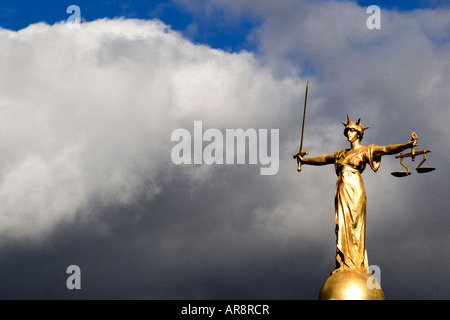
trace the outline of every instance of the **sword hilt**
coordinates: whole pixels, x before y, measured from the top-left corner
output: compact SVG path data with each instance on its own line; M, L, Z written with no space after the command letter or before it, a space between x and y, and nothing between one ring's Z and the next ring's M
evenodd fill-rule
M299 158L297 157L299 156L304 157L302 156L308 155L308 151L302 151L294 155L293 156L294 159L297 159L297 165L298 163L297 171L300 172L301 170L301 163Z

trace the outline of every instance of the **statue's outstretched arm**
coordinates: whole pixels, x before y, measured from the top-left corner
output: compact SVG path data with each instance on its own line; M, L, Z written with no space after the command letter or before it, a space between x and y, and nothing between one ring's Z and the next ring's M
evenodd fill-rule
M412 136L411 140L403 144L394 144L383 146L376 146L374 150L374 155L375 157L379 157L385 155L390 155L398 153L403 151L406 149L411 148L417 146L417 135L413 131L411 135Z
M305 158L299 155L297 156L302 164L312 165L316 166L320 166L334 163L334 154L328 155L323 154L325 155L320 155L315 157L309 158Z

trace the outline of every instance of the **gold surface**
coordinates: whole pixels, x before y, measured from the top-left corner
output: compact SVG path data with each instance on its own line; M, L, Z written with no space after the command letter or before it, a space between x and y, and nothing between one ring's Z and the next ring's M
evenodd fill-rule
M300 145L299 152L295 155L292 157L297 158L297 171L300 172L301 170L301 163L297 157L297 155L303 156L308 155L308 151L303 151L303 143L305 124L306 114L307 106L308 88L308 84L309 82L307 80L306 88L304 106L303 119L302 123L302 127Z
M435 168L433 167L422 167L422 166L427 159L426 154L431 152L431 150L427 150L425 147L422 151L415 151L415 149L413 146L410 153L406 153L406 154L401 153L394 158L400 158L400 164L407 170L405 171L400 171L392 172L391 174L397 177L402 177L407 176L411 173L410 172L409 168L404 164L403 159L406 158L411 158L412 161L414 161L416 156L420 155L424 155L422 160L416 168L417 173L424 173L429 172L435 170ZM412 134L417 140L417 135L413 132Z
M361 175L368 164L375 173L380 165L382 156L399 153L408 148L414 148L417 144L417 136L413 131L411 140L403 144L394 144L383 146L373 144L366 146L361 144L365 131L368 127L361 126L360 119L353 123L347 113L347 123L342 122L345 127L344 134L350 143L350 148L339 150L332 154L325 154L310 158L306 158L300 153L293 156L302 164L318 166L333 164L337 177L335 193L335 209L336 257L336 271L352 270L368 273L368 262L365 237L366 233L366 193Z
M385 298L384 293L375 277L372 277L370 273L365 273L349 270L346 271L334 272L325 282L320 291L319 296L319 300L384 300Z
M364 131L369 128L361 125L360 120L353 122L347 113L347 123L342 122L345 127L344 134L350 144L350 148L339 150L332 154L325 154L309 158L304 157L308 153L303 151L303 131L300 151L293 156L298 162L298 172L302 164L315 166L334 165L337 178L335 193L336 266L330 277L326 280L319 294L319 300L361 300L384 300L385 296L378 281L368 272L368 261L365 237L366 233L366 193L361 175L368 164L373 171L377 171L381 163L381 158L386 155L391 155L399 153L400 163L407 171L396 172L391 174L398 177L410 175L410 170L403 164L403 158L411 157L414 162L414 157L423 154L424 158L416 169L420 173L428 172L435 169L431 167L422 167L430 150L415 151L418 138L415 132L411 132L411 140L401 144L393 144L382 146L374 144L365 146L360 143L364 135ZM411 152L406 154L400 153L411 147ZM305 114L306 112L306 98L305 100Z
M366 193L361 175L368 164L375 173L379 169L382 156L400 153L397 157L406 171L391 172L395 177L403 177L412 174L402 160L407 157L414 161L416 156L423 155L423 159L415 170L419 173L426 173L436 169L432 167L421 167L426 160L426 154L432 150L414 151L417 145L418 137L416 133L412 131L410 140L402 144L392 144L381 146L374 144L366 146L361 144L365 130L369 128L362 126L359 119L354 123L347 114L347 123L341 122L345 126L344 134L350 144L350 148L339 150L332 154L324 154L309 158L304 158L309 153L303 150L303 141L305 124L308 87L307 82L305 97L300 149L298 153L292 156L297 160L297 171L300 173L302 164L317 166L334 165L337 178L335 193L335 204L336 266L330 277L326 280L319 294L319 299L324 300L358 300L362 299L377 300L384 300L385 297L380 285L377 281L368 271L369 266L365 239L366 233ZM405 154L401 152L411 147L411 152Z

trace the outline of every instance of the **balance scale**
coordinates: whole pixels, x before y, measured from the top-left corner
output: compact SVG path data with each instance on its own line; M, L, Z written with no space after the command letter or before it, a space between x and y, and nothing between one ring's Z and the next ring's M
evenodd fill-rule
M431 150L424 149L420 151L415 151L415 149L413 146L410 153L406 153L406 154L401 153L394 158L400 159L400 164L407 170L405 171L396 171L391 173L393 176L398 177L404 177L410 175L411 173L408 167L403 163L403 159L406 158L411 158L413 162L414 161L416 156L423 155L423 159L419 164L415 170L419 173L426 173L434 170L437 168L431 167L422 167L423 164L426 160L426 154L431 152Z

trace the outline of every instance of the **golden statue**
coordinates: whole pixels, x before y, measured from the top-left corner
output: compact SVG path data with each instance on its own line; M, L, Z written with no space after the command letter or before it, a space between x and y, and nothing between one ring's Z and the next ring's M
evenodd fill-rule
M302 150L307 91L306 90L305 104L300 151L294 157L298 163L298 171L301 171L301 165L311 165L318 166L334 164L337 180L335 192L336 250L336 267L324 285L319 295L319 299L384 299L384 294L378 282L375 284L376 288L367 288L368 281L376 280L370 277L365 237L366 233L366 193L361 175L368 164L375 173L379 169L382 156L399 153L411 147L413 153L399 156L402 162L403 157L425 154L431 150L420 151L414 154L414 148L417 144L417 135L413 132L409 141L405 143L380 146L373 144L365 146L361 144L365 131L368 127L361 126L360 119L353 123L347 113L347 123L342 122L345 127L344 134L350 143L350 148L339 150L332 154L326 154L308 158L303 157L309 153Z

